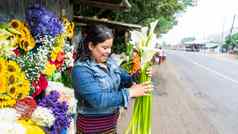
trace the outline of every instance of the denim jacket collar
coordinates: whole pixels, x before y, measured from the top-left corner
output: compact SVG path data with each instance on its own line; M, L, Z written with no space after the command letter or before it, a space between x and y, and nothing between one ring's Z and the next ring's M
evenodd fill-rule
M81 66L92 67L92 66L101 68L101 65L97 63L96 63L95 59L88 59L84 61L82 61L78 60L75 64L75 66ZM107 67L110 69L115 70L116 67L117 69L115 62L111 57L109 57L106 63Z

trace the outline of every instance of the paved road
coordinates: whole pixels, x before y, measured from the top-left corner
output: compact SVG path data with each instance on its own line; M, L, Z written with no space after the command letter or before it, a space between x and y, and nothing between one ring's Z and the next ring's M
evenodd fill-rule
M177 72L185 85L187 81L186 90L191 96L195 96L198 103L198 108L203 110L202 111L205 115L210 125L214 127L218 134L238 134L238 72L238 61L231 60L217 57L210 57L206 55L199 53L180 52L170 51L168 54L168 59L175 67Z
M157 87L154 91L153 110L153 119L152 134L238 134L238 61L226 59L215 56L209 56L199 53L189 53L177 51L169 51L167 54L167 62L159 66L155 66L154 69L155 74L154 77L154 83ZM130 117L131 107L129 110L124 113L120 121L119 128L119 134L122 134L127 126Z

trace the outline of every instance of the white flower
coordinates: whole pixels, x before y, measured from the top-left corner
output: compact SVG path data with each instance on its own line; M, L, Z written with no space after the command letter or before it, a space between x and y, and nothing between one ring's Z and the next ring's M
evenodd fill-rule
M18 116L19 118L19 115L18 115L16 110L13 108L2 108L4 109L0 109L0 121L3 122L7 122L11 123L16 122Z
M143 52L141 56L141 65L143 65L151 61L155 53L158 52L158 49L145 47L144 49L143 47Z
M152 58L156 51L157 50L153 48L156 46L157 40L156 33L155 35L154 30L158 22L158 20L155 21L151 23L149 28L147 27L143 27L141 31L142 32L136 31L131 31L131 42L136 46L138 50L142 50L141 56L141 60L142 66L146 63L150 62Z
M50 127L54 124L55 118L51 110L40 106L38 106L33 113L31 118L37 125L46 127Z
M46 90L46 94L49 94L50 92L55 90L58 91L63 88L64 88L64 85L63 84L58 82L48 81L48 86Z
M11 122L5 122L1 121L0 124L0 133L3 134L26 134L26 129L21 125L15 122L9 123Z

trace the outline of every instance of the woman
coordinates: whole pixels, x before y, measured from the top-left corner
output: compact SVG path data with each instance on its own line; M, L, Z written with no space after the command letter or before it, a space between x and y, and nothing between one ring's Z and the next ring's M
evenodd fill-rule
M133 97L143 96L152 89L151 85L147 83L141 84L133 84L132 77L128 75L128 73L119 68L117 65L110 57L111 50L113 42L113 36L112 31L108 28L102 25L90 26L84 41L84 46L81 50L79 58L76 62L72 72L73 85L74 87L76 96L79 101L78 107L77 130L77 134L116 134L116 126L119 113L119 107L121 106L126 108L128 104L129 99Z

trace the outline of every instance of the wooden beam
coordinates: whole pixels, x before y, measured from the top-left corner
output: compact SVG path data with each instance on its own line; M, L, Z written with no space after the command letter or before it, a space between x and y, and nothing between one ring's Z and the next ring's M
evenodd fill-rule
M110 27L118 28L127 29L127 30L130 29L136 29L140 30L142 27L143 26L132 24L122 22L114 21L113 21L102 19L97 19L90 17L78 16L74 16L73 19L76 23L94 24L102 24L106 25Z
M80 3L85 4L92 7L102 8L102 9L117 10L123 11L130 10L128 9L132 7L131 6L129 2L127 1L129 0L122 0L122 2L118 4L115 4L106 2L102 2L94 0L80 0Z

